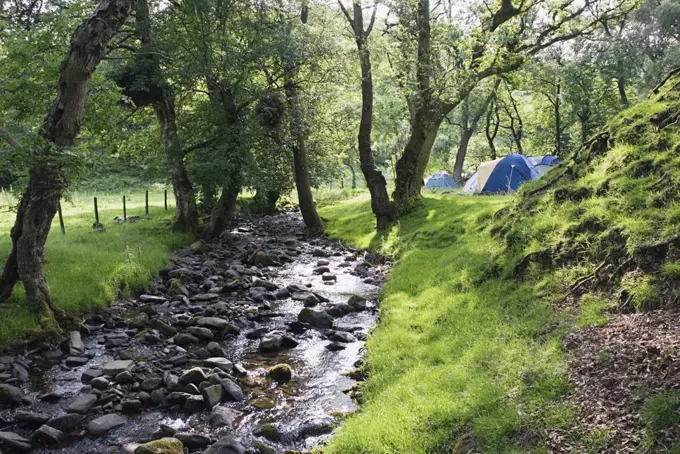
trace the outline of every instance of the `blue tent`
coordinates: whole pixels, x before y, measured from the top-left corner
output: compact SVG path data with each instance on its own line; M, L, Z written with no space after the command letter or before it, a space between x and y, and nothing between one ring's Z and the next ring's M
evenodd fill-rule
M512 154L493 161L484 162L480 165L476 174L474 174L465 186L465 192L486 194L503 193L508 193L516 191L520 185L526 181L535 180L540 176L540 172L532 164L526 157L518 154Z
M425 188L430 190L443 189L453 189L458 187L455 181L451 175L444 171L439 171L441 172L436 173L429 178L425 184Z
M526 158L531 162L532 165L537 166L541 165L548 166L554 166L558 165L561 161L559 157L550 155L546 155L544 156L534 156Z

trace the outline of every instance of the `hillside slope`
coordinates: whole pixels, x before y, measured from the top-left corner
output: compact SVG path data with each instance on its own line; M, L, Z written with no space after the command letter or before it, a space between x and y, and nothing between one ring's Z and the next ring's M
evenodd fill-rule
M680 78L672 77L648 100L618 116L571 159L541 180L525 186L516 197L428 197L384 239L372 233L372 219L367 201L350 201L322 209L330 234L361 247L397 251L398 261L385 288L381 309L381 322L369 340L365 370L369 378L360 391L364 404L362 411L347 420L325 453L413 453L678 452L680 386L680 319L674 311L680 292L680 125Z

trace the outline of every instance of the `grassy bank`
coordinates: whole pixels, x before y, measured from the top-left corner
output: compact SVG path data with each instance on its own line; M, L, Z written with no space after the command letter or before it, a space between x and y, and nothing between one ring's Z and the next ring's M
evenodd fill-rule
M369 340L367 361L369 378L363 389L365 403L361 411L348 419L325 453L426 453L463 452L474 448L476 452L544 452L542 441L547 429L571 424L570 407L557 403L568 387L560 345L562 329L546 329L560 325L560 316L552 310L551 299L557 286L552 274L518 284L510 279L487 278L492 257L501 250L501 244L489 234L492 215L509 202L507 197L435 197L425 197L422 204L385 237L376 236L368 199L364 197L324 208L321 213L326 219L329 234L360 247L399 252L399 258L385 287L381 308L381 322Z
M188 243L190 238L170 231L168 227L174 213L172 207L167 211L163 210L163 192L151 193L149 218L145 216L144 193L130 194L127 199L127 216L142 216L140 222L123 225L112 220L116 216L122 216L122 201L119 195L98 197L100 220L106 228L105 233L92 232L94 217L91 196L79 195L71 202L62 202L66 235L61 234L56 216L46 246L46 258L45 273L56 305L64 309L71 314L80 314L108 304L120 293L129 293L141 289L148 283L155 272L166 263L168 252ZM4 348L24 339L37 326L35 319L22 302L22 288L17 288L11 303L0 308L0 348ZM15 217L4 204L0 209L0 256L4 257L9 251L11 244L9 232Z

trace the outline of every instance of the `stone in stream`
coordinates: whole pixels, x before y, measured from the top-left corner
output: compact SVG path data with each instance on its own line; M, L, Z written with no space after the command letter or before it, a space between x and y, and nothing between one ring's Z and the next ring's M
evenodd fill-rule
M134 379L130 371L124 371L122 372L121 372L115 376L115 382L119 384L128 384L134 382Z
M279 287L279 286L272 282L259 279L256 279L252 284L253 287L262 287L269 291L274 291L280 288Z
M346 347L346 345L342 343L336 342L332 342L326 345L326 349L330 350L331 351L335 351L344 350Z
M105 434L109 432L109 431L126 423L126 418L115 413L111 413L97 418L91 421L87 425L87 429L90 434L94 436L100 436Z
M207 340L213 340L215 336L209 328L193 326L186 329L187 333L192 335L200 339Z
M248 339L253 340L262 338L263 336L269 332L269 329L265 327L260 327L246 333L245 336Z
M350 313L354 312L353 308L347 304L339 303L334 305L327 309L327 313L333 317L338 318L342 317Z
M220 379L220 383L224 390L224 396L227 400L234 401L242 401L246 399L241 388L232 380L228 378Z
M208 367L216 367L226 372L231 372L233 368L233 363L226 358L218 357L212 357L204 360L204 364Z
M12 366L12 376L18 380L20 382L24 382L28 381L29 377L29 375L27 369L23 366L17 362L15 362Z
M217 342L209 342L206 348L209 353L217 357L223 357L225 354L224 350L223 350Z
M326 272L322 274L322 281L326 282L324 283L336 282L337 280L337 276L329 272Z
M313 270L313 274L322 275L326 273L330 273L330 268L327 266L319 266Z
M182 347L187 345L199 343L199 339L193 335L184 333L179 333L172 338L175 344Z
M18 406L22 404L23 399L24 395L23 391L19 388L8 384L0 384L0 404L11 406Z
M347 343L351 343L356 341L356 339L352 334L342 331L337 331L339 332L335 332L331 337L331 340L337 342Z
M266 374L273 380L280 383L284 383L290 381L292 377L292 368L287 364L277 364L269 369Z
M221 402L224 394L224 389L222 385L214 385L206 387L202 391L202 396L204 401L207 408L212 408L216 405Z
M328 260L324 259L319 259L316 264L318 267L327 266L331 263Z
M274 266L279 263L267 253L259 248L248 258L248 262L253 265L260 266Z
M104 390L108 388L110 384L110 382L107 378L103 377L99 377L92 379L90 382L90 387L91 385L94 389L103 390Z
M312 251L312 255L315 257L327 257L329 256L328 252L327 252L322 249L315 249Z
M184 454L184 446L182 442L175 438L161 438L161 439L152 441L139 446L135 449L134 454Z
M221 318L215 317L202 317L197 321L197 325L205 327L219 330L223 330L231 334L239 334L241 330L237 326L227 320Z
M204 454L246 454L246 448L242 444L232 437L225 437L220 439L206 450L205 449Z
M177 334L177 330L170 325L158 319L153 319L150 324L150 327L157 330L164 335L169 337L173 336Z
M166 399L165 398L165 390L161 388L162 389L157 389L151 392L150 395L151 400L151 404L156 406L164 404Z
M26 423L34 425L41 425L47 422L51 418L50 414L27 411L17 411L14 416L14 421Z
M83 421L84 417L83 415L72 413L68 413L63 415L55 417L49 420L46 424L51 427L55 428L63 432L68 432L73 430Z
M70 413L74 413L87 414L95 403L97 402L98 397L94 394L80 394L65 410Z
M29 451L32 449L32 445L31 441L13 432L0 431L0 443L16 451L11 452L22 451Z
M149 392L153 391L161 387L163 383L162 379L159 377L151 377L146 379L145 379L141 384L140 388L144 391Z
M100 377L103 375L103 371L98 369L88 369L82 374L81 378L81 382L85 383L89 383L95 378Z
M174 435L174 437L182 442L184 446L190 450L203 449L210 445L211 439L207 436L202 434L192 433L185 433L179 432Z
M304 302L304 306L307 307L313 307L319 304L320 302L319 298L314 294L310 293L305 297Z
M258 437L262 437L270 441L275 442L281 442L282 436L279 430L275 425L271 424L262 424L257 426L252 434Z
M243 415L243 412L226 407L221 406L217 406L213 408L209 421L212 425L217 426L224 426L232 428L235 427L236 420Z
M123 401L121 405L124 413L132 414L137 413L141 410L143 405L141 400L137 399L129 399Z
M363 311L367 309L367 303L366 299L358 295L352 295L349 299L347 303L348 305L358 312Z
M186 401L183 408L186 413L192 414L197 413L201 411L205 408L205 403L203 397L199 395L191 395Z
M85 346L80 334L80 332L76 331L71 331L69 341L69 354L72 356L78 356L82 355L85 351Z
M57 445L63 441L65 436L63 432L47 425L43 424L32 434L31 438L39 443L46 445Z
M160 296L148 295L142 295L139 297L139 301L146 303L158 304L162 304L166 302L168 300L165 298Z
M131 360L115 360L107 363L103 365L102 373L107 376L115 376L122 372L131 370L135 362Z
M252 399L249 403L252 406L258 409L270 409L276 407L276 401L269 397L260 397Z
M192 384L197 385L202 382L208 380L204 372L201 368L196 367L187 371L180 376L178 381L180 385L185 385Z
M65 365L69 367L79 367L85 365L88 361L89 363L89 358L85 357L72 356L68 356L65 361Z
M305 308L298 314L298 320L303 323L307 323L313 327L320 328L331 328L333 323L332 317L325 311L315 311L309 308Z

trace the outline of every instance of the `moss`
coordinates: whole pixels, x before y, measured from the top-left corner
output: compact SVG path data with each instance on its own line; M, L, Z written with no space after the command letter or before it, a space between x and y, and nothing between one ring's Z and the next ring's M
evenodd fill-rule
M278 364L270 368L267 372L268 377L273 380L280 383L284 383L290 381L292 378L293 371L290 365L282 363L283 364Z
M275 450L262 442L258 440L254 440L252 444L253 448L259 453L257 454L275 454Z
M162 439L149 442L140 446L135 449L134 454L183 454L184 450L183 443L179 440L174 438L162 438Z
M267 397L259 397L250 400L250 405L258 409L270 409L276 407L276 402L273 398Z
M255 436L262 437L268 440L273 442L277 442L281 440L281 434L277 427L271 424L262 424L257 427L254 432L253 432Z
M182 288L182 284L180 280L176 278L170 279L169 286L170 294L173 296L178 296L183 295Z

